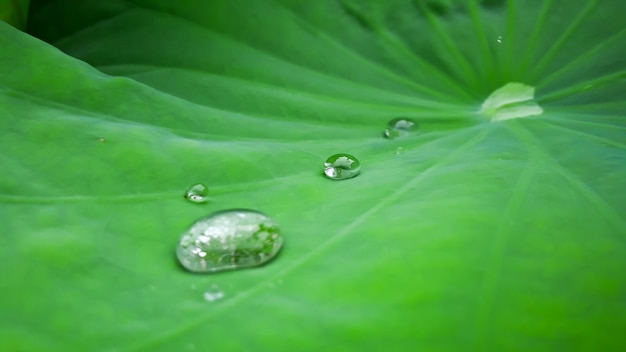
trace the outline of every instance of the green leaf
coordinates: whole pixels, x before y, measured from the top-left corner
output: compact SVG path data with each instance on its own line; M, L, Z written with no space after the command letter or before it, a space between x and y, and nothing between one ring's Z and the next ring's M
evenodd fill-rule
M33 2L26 34L0 22L0 155L1 263L0 340L9 351L181 351L190 350L370 351L403 350L438 351L621 351L626 324L626 166L626 46L622 17L626 3L618 0L589 1L582 7L574 1L428 1L284 0L176 2L162 0L70 1ZM205 275L191 274L180 267L174 253L179 236L199 217L229 208L250 208L270 215L280 226L285 245L276 259L261 267ZM491 123L480 108L497 89L516 82L535 89L533 102L543 114ZM360 176L339 181L324 177L324 160L336 153L349 153L360 160ZM420 132L389 140L382 136L389 120L402 117L418 121ZM198 182L209 186L209 202L191 203L183 195Z

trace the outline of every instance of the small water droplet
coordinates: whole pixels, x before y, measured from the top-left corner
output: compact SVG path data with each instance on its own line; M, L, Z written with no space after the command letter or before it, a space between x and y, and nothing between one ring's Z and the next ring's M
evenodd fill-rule
M283 240L278 227L274 220L262 213L253 210L241 209L235 209L216 212L198 220L186 231L181 236L176 252L178 258L183 267L190 271L197 272L212 272L256 266L264 264L276 256L282 246Z
M216 285L212 285L210 289L203 293L205 294L203 295L205 300L211 302L222 299L224 295L223 291Z
M498 37L497 35L497 40L496 38L497 43L502 43L503 41L503 37L499 35Z
M203 203L208 201L208 198L207 198L209 191L207 186L199 183L192 186L187 190L185 194L185 198L192 202L197 203Z
M389 121L387 125L384 135L388 138L392 139L405 136L411 133L419 130L419 125L414 121L410 119L406 118L396 118Z
M324 172L327 177L331 179L340 180L356 177L360 172L360 163L357 158L349 154L343 153L331 155L325 162L324 165Z
M101 142L105 142L107 140L103 137L101 137L97 139L99 140L97 141Z
M398 147L396 150L396 154L399 155L404 153L405 151L406 150L402 147Z

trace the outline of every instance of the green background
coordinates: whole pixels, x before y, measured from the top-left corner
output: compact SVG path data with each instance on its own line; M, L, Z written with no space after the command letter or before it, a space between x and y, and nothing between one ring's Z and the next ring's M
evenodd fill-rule
M31 1L28 22L17 14L28 3L4 0L2 18L26 32L0 21L0 268L0 341L6 351L361 351L623 351L626 322L626 54L624 20L626 2L619 0L577 1L412 1L300 0L208 1ZM286 244L277 259L259 268L205 275L187 273L177 263L173 252L180 234L199 217L227 208L250 208L267 213L280 224ZM476 113L490 93L512 81L534 86L543 115L498 122ZM332 181L323 177L323 160L342 151L360 159L362 174L350 180ZM418 120L421 132L394 140L382 138L386 122L400 116ZM211 202L195 205L182 198L186 188L199 181L210 186ZM207 302L203 294L218 287L224 298Z

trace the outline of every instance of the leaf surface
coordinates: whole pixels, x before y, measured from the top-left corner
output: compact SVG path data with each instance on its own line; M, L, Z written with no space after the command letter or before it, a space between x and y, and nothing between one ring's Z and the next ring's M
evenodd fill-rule
M184 2L156 1L68 1L33 2L27 34L0 22L0 141L1 263L5 273L0 285L0 340L12 350L182 351L187 350L351 350L620 351L626 324L626 197L623 191L626 178L626 64L625 31L618 17L626 10L626 3L617 0L591 1L584 7L568 1L299 1L291 0ZM200 216L227 208L251 208L268 214L280 224L286 245L277 259L259 268L208 275L185 273L173 253L180 233ZM490 93L512 81L534 88L541 115L493 122L479 111ZM323 176L323 160L341 151L360 158L361 176L333 182ZM419 122L420 131L394 140L382 138L388 120L403 116ZM200 182L209 185L211 202L193 205L182 197L188 186ZM224 298L208 301L204 294L218 286Z

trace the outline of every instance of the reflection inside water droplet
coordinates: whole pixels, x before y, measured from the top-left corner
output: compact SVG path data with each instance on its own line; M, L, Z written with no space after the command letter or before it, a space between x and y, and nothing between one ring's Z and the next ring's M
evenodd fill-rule
M327 177L331 179L337 180L341 180L351 178L357 176L360 172L360 163L357 158L349 154L343 153L331 155L325 162L324 165L324 172Z
M181 237L176 252L179 261L187 270L197 272L212 272L256 266L266 263L277 255L282 245L283 241L276 223L266 215L253 210L239 209L234 209L214 213L195 222Z
M187 190L185 194L185 198L194 203L203 203L209 200L207 198L209 191L206 185L200 183L192 186Z
M410 119L406 118L396 118L389 121L386 129L384 135L388 138L392 139L402 137L419 130L419 125L414 121Z

